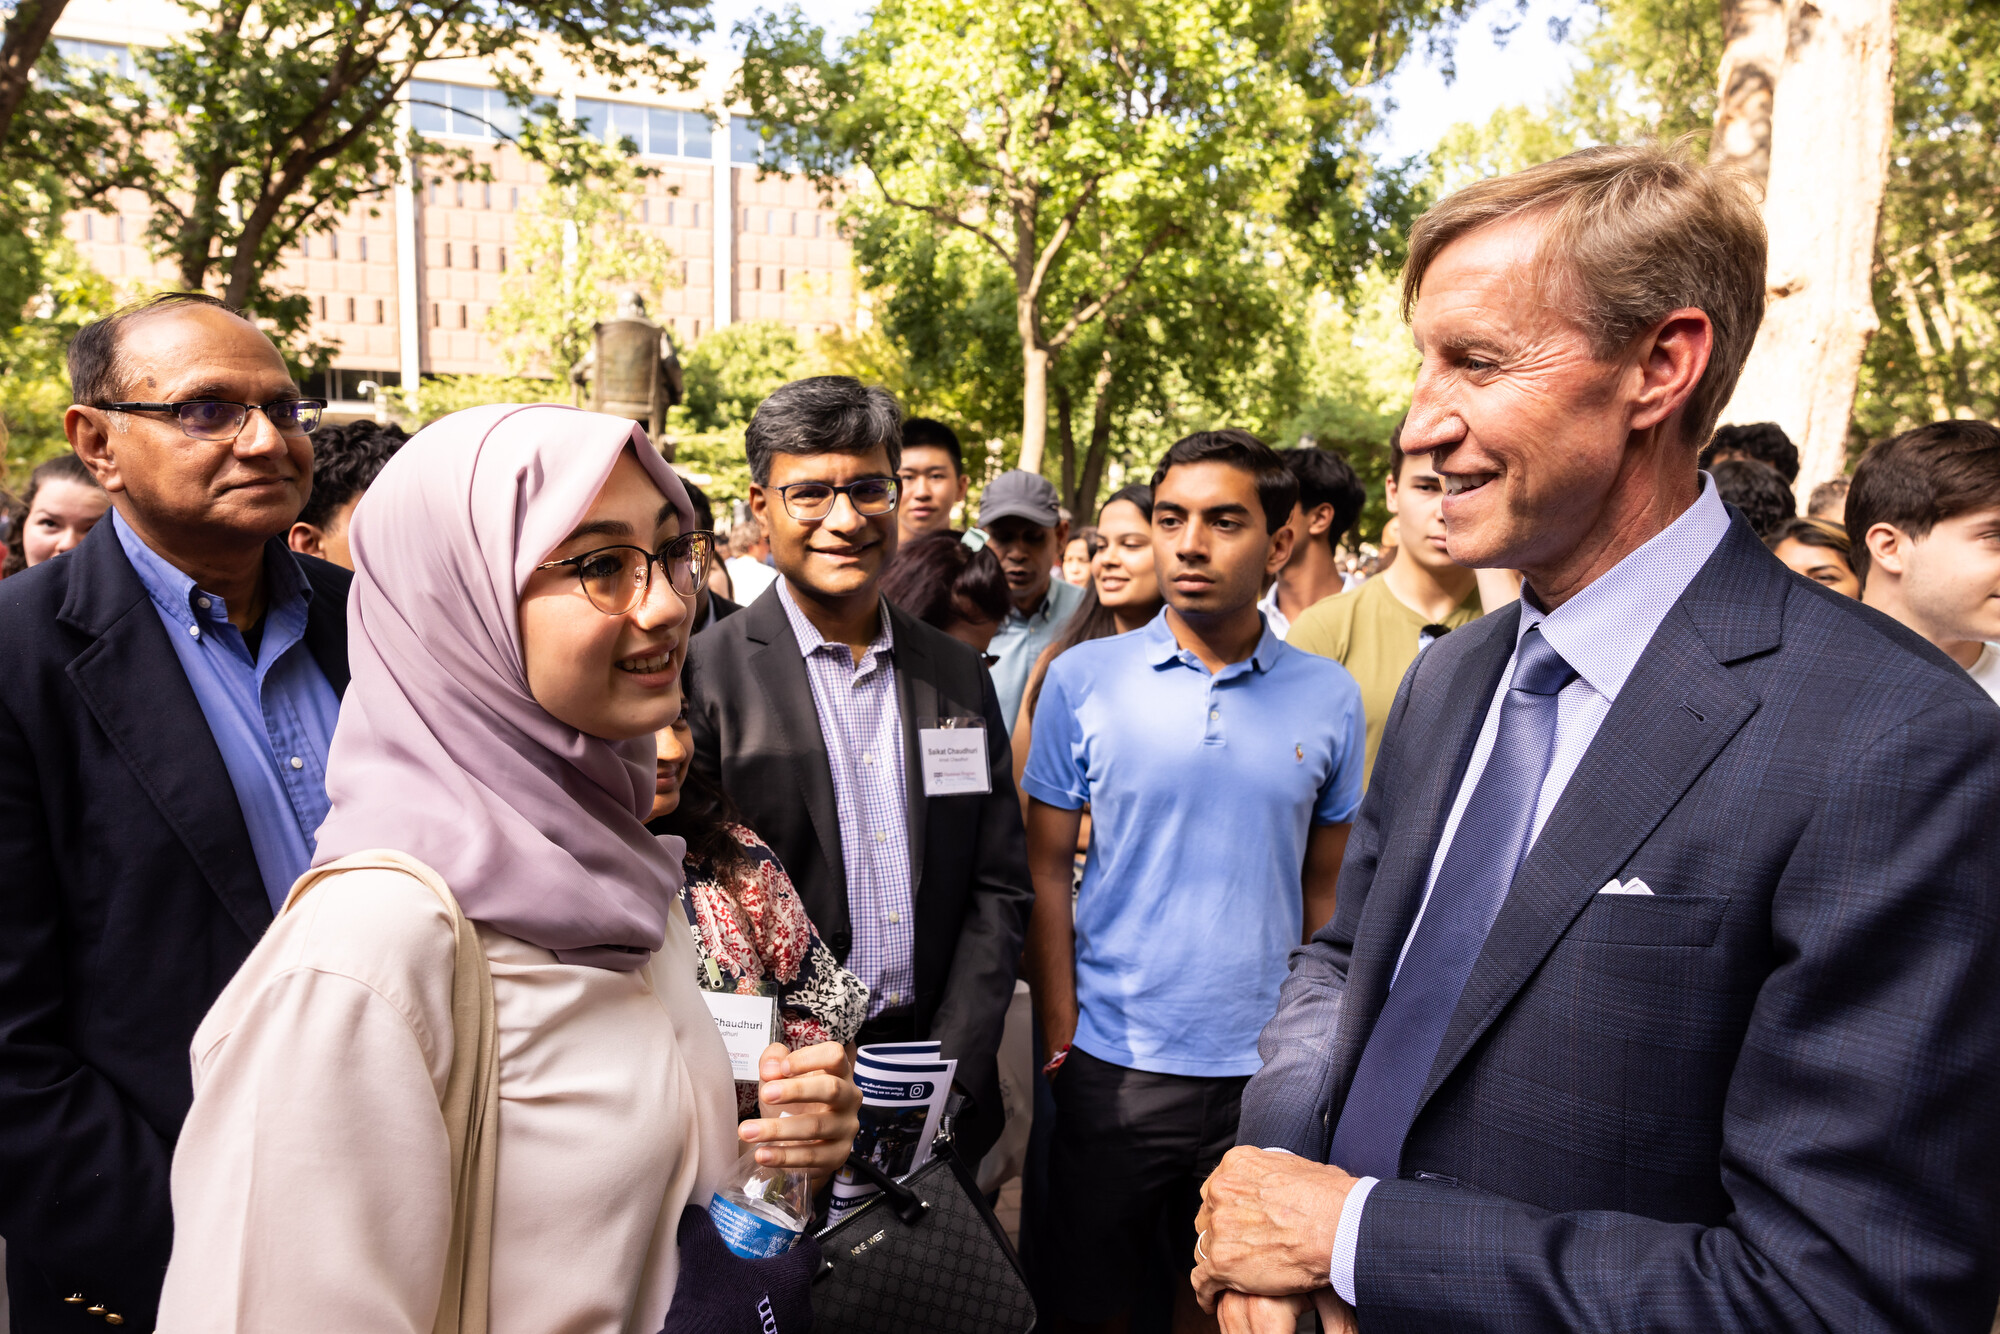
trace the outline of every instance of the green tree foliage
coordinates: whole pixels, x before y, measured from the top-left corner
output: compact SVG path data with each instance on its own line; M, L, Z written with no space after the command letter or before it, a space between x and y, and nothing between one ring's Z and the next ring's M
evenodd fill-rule
M655 235L631 222L628 202L655 171L638 167L622 146L608 146L578 137L571 128L555 120L540 120L525 129L518 146L544 167L547 180L520 214L513 250L516 260L484 322L513 374L547 374L563 385L591 347L593 325L612 314L620 290L633 287L651 302L679 282L672 250Z
M304 297L272 291L265 276L300 238L328 229L355 204L381 198L403 168L406 145L395 122L398 100L420 62L457 58L477 60L494 70L515 107L528 107L545 56L557 56L618 79L684 83L695 66L677 44L706 30L705 8L690 0L633 5L612 0L180 0L199 21L185 37L137 55L140 77L112 90L117 132L95 177L142 191L152 208L148 244L176 264L180 285L195 290L220 277L225 299L294 330L305 322ZM438 146L416 141L416 153L448 158Z
M1868 441L1933 420L1956 416L1992 419L2000 415L2000 210L2000 5L1990 0L1903 0L1899 20L1895 115L1897 134L1878 238L1875 296L1881 324L1864 361L1850 447L1858 452Z
M80 257L73 245L58 235L55 240L37 247L34 260L41 288L24 306L9 308L13 318L0 329L0 427L4 427L6 470L20 476L21 470L67 449L61 419L71 400L64 358L69 341L81 326L110 312L117 300L112 284Z
M758 404L779 386L808 374L820 373L791 327L773 319L734 323L711 332L682 355L686 397L673 422L697 433L744 428Z
M1466 8L1460 0L1412 0L1371 8L1258 0L1132 0L991 5L972 0L884 0L861 32L829 54L823 33L794 8L748 29L742 95L765 121L773 161L795 162L832 194L859 173L849 209L871 285L893 276L971 311L967 320L908 296L890 334L939 348L978 346L998 379L997 313L1012 327L1022 455L1037 464L1052 403L1060 418L1064 389L1099 383L1108 345L1116 385L1123 352L1139 331L1162 327L1225 266L1244 270L1292 245L1314 253L1326 282L1340 282L1395 245L1379 213L1403 208L1408 182L1376 173L1358 146L1374 115L1359 87L1388 69L1417 33ZM1008 394L996 386L978 406L983 422ZM934 360L914 350L913 366Z

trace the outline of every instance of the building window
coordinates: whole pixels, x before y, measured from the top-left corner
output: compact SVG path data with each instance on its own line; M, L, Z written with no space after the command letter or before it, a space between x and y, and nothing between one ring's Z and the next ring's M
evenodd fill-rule
M379 325L385 323L385 302L379 298L375 300L375 322Z
M498 248L497 253L497 266L499 271L503 273L507 271L507 253L505 247L503 246Z
M776 272L776 290L782 293L785 289L785 269L779 268Z
M701 335L701 322L699 318L693 320L693 338L698 340Z
M683 286L685 286L688 280L689 274L688 262L684 259L680 265L680 275Z
M489 183L482 186L482 208L491 210L492 206L492 187Z
M443 267L448 269L453 267L453 251L451 242L445 242L443 248Z
M762 290L762 277L763 271L761 267L757 267L753 269L753 290Z
M822 236L823 215L816 212L813 217L813 236L816 240Z
M471 246L470 266L475 270L480 269L480 253L478 245Z
M84 240L89 241L94 240L94 214L85 213L83 219Z
M438 201L438 182L434 180L430 183L428 203L434 206Z
M456 207L464 208L464 184L462 181L454 182L454 202Z
M323 321L327 319L327 298L322 294L318 299L318 318Z
M639 205L640 217L641 222L650 222L650 200L642 198Z
M357 306L356 299L350 296L346 300L346 322L352 323L356 321L356 312Z
M458 327L464 329L468 327L468 309L466 305L461 303L458 308Z
M712 127L704 114L597 99L578 99L576 103L577 121L589 137L608 144L628 143L632 151L645 155L705 159L711 156Z
M338 233L328 235L329 253L331 258L337 260L339 256Z
M491 140L518 137L522 120L522 110L510 105L500 89L430 81L413 81L409 86L411 126L420 134L438 134ZM551 98L535 97L530 109L542 109L554 105Z
M365 264L368 259L368 241L366 236L362 236L358 240L359 260Z
M518 187L511 187L509 194L509 211L514 211L518 209L519 203L519 191Z
M699 203L691 204L691 219L690 226L696 228L701 227L701 207Z
M671 226L676 225L676 206L674 201L669 200L666 205L666 225Z
M302 258L310 258L310 237L301 237L299 244L300 253Z
M123 244L126 240L126 221L124 215L118 215L115 222L115 236L118 243Z
M441 309L439 303L434 302L432 306L432 327L435 328L441 327Z
M778 234L778 229L775 224L776 210L765 209L764 214L764 234L774 235Z

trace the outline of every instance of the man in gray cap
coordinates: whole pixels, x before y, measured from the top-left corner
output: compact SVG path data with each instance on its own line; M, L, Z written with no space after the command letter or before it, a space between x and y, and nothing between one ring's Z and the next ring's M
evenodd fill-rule
M980 501L979 526L989 535L989 547L998 556L1007 579L1014 607L989 646L992 676L1003 714L1015 726L1032 667L1043 650L1058 637L1070 615L1083 600L1085 589L1053 578L1053 567L1068 539L1068 525L1061 515L1055 486L1039 475L1018 469L1004 472L985 488Z

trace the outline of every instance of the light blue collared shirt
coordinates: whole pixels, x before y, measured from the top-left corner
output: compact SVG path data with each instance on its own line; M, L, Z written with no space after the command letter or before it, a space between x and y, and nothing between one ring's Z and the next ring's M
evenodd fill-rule
M1516 643L1534 626L1579 675L1559 693L1556 739L1549 769L1538 795L1531 836L1537 839L1625 684L1665 618L1725 536L1731 520L1711 478L1704 471L1697 501L1671 524L1552 612L1540 610L1524 591ZM1512 659L1493 693L1476 745L1434 852L1423 902L1402 948L1406 955L1462 816L1492 751L1514 663ZM1356 1300L1354 1270L1363 1206L1377 1179L1364 1176L1349 1192L1337 1227L1330 1277L1335 1292L1352 1305Z
M1042 603L1032 615L1025 615L1013 606L988 646L988 653L996 658L990 669L1005 725L1011 730L1015 726L1035 661L1063 630L1071 616L1084 599L1084 588L1053 578Z
M266 545L267 609L258 653L253 657L242 634L229 621L224 598L198 588L192 579L154 553L114 510L112 522L123 549L154 604L219 749L245 821L261 879L274 912L282 905L294 881L309 868L317 829L327 815L326 758L338 714L339 698L303 641L312 589L294 557L274 539Z
M1036 709L1022 790L1051 807L1092 810L1091 839L1075 913L1076 1048L1115 1065L1162 1074L1210 1077L1250 1075L1258 1069L1257 1038L1272 1014L1303 925L1302 871L1312 827L1350 821L1361 800L1365 721L1358 685L1341 664L1286 646L1267 624L1251 656L1212 673L1192 651L1180 647L1164 610L1141 629L1075 646L1051 662Z

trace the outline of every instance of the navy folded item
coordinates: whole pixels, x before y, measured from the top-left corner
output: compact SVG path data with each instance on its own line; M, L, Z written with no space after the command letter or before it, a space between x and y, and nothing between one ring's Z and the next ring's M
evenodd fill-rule
M687 1206L677 1231L680 1267L673 1300L661 1334L810 1334L813 1324L809 1284L822 1259L817 1242L808 1235L786 1254L766 1259L748 1259L736 1256L726 1247L705 1208Z

